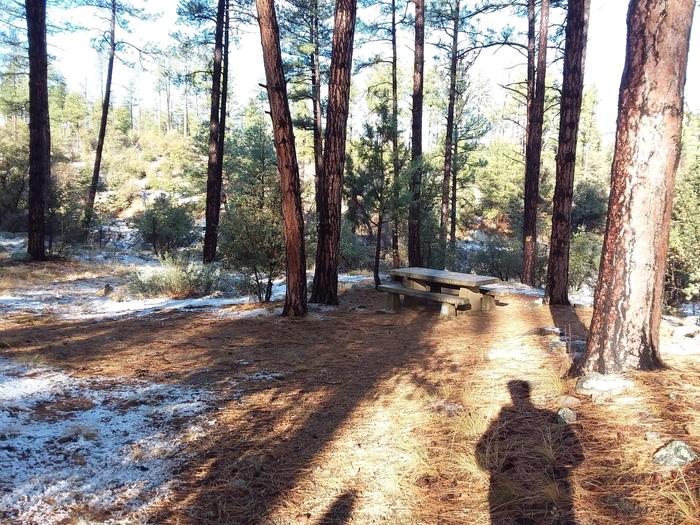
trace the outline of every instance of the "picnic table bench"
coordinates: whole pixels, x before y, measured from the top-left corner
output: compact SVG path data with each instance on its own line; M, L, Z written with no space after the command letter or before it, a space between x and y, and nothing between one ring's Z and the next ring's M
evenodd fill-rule
M378 290L388 293L387 307L394 311L399 309L401 305L401 296L435 301L441 303L441 317L453 317L457 315L457 310L468 308L472 310L491 310L495 303L495 298L507 293L487 287L500 281L494 277L415 267L390 270L390 275L394 281L403 281L379 286Z

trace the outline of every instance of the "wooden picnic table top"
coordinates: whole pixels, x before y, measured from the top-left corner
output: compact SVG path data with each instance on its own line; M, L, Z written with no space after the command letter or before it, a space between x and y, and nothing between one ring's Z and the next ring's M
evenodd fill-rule
M455 286L470 287L474 287L498 283L500 279L489 276L484 276L473 274L468 274L449 271L417 267L392 269L389 274L394 277L400 277L438 283Z

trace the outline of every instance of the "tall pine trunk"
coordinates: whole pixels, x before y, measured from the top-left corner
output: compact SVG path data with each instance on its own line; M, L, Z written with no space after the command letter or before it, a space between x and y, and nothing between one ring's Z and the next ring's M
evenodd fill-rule
M413 78L412 113L412 145L411 149L412 169L410 185L411 200L409 210L408 237L408 248L409 266L422 266L421 243L420 233L421 225L421 211L420 206L422 175L422 129L423 95L424 45L424 28L425 6L424 0L415 0L414 72Z
M528 117L526 151L526 165L524 199L523 234L523 260L522 283L534 286L534 281L537 259L537 212L539 197L539 187L544 109L547 41L549 10L549 0L541 0L539 33L537 49L537 65L533 97ZM529 37L534 11L530 11L531 0L528 5ZM529 39L528 55L530 55L531 44ZM528 81L532 80L528 69Z
M28 240L27 251L33 260L45 260L46 256L44 239L45 235L45 195L50 176L50 132L47 73L46 12L46 0L25 0L29 62L29 149Z
M690 33L695 1L631 0L627 17L627 44L625 64L620 89L616 139L612 170L607 225L587 349L583 362L584 369L607 374L633 368L648 370L664 367L659 352L659 331L662 307L665 263L668 247L674 185L680 154L683 102Z
M220 220L220 213L223 197L222 189L223 185L223 178L225 151L228 88L229 68L229 48L230 26L230 4L229 0L225 0L225 12L223 42L222 71L221 97L220 108L219 132L217 143L217 175L216 182L218 186L218 191L215 190L213 197L215 201L212 207L216 215L212 218L216 226L217 233ZM218 246L218 234L214 241Z
M216 255L221 186L219 175L219 149L220 117L221 81L223 53L222 46L226 6L226 0L218 0L215 34L215 43L212 82L210 119L207 178L207 189L205 215L205 230L203 252L203 263L210 263L214 261Z
M116 13L117 7L116 0L111 0L110 24L109 37L109 50L107 74L104 91L101 117L92 176L86 206L83 222L84 232L86 240L89 234L89 229L94 216L94 206L99 180L100 171L107 125L110 102L113 71L116 49L115 30L116 32Z
M450 203L450 251L451 257L454 257L456 248L456 232L457 210L457 191L458 161L458 148L459 144L457 127L455 125L454 137L451 182Z
M453 15L453 32L452 36L448 102L448 106L443 171L440 223L440 230L439 234L441 265L444 269L447 259L447 231L450 215L450 185L452 173L452 167L454 120L456 92L456 80L458 60L458 46L460 7L460 1L456 0Z
M392 12L391 26L392 64L391 68L392 82L392 128L391 132L392 146L392 167L393 171L392 190L392 228L391 232L392 252L392 262L394 267L397 268L401 266L401 259L400 259L398 234L399 224L398 210L399 192L399 174L400 170L399 149L398 112L398 67L397 44L396 0L392 0L391 5Z
M349 107L350 84L356 11L356 0L338 0L336 4L328 94L328 106L321 185L322 189L319 216L317 255L311 302L330 304L337 304L338 265L341 221L341 204L345 155L346 130Z
M576 158L577 138L583 91L584 68L590 0L569 0L566 28L562 91L560 109L560 121L556 167L556 179L553 206L552 226L547 274L546 297L550 304L569 305L568 290L569 256L571 231L571 216Z
M315 171L315 199L317 214L320 207L319 201L322 190L321 184L323 167L323 134L321 92L320 46L319 27L319 11L318 0L314 0L314 8L313 19L311 23L311 37L313 44L313 52L311 58L311 82L313 125L314 157Z
M306 263L304 241L304 229L300 182L292 123L289 107L279 39L279 32L273 0L256 0L265 68L268 96L272 121L282 197L282 208L284 223L286 258L286 295L283 315L303 316L307 310Z

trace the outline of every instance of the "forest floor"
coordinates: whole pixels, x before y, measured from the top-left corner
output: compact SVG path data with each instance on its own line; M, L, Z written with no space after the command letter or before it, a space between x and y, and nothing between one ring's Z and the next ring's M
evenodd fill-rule
M440 320L435 310L419 306L383 314L384 298L366 283L345 288L338 308L316 308L303 320L274 316L275 306L230 305L211 310L167 310L110 318L64 318L57 314L3 315L0 324L0 523L310 524L482 524L493 523L665 524L700 523L700 463L671 471L652 462L653 453L671 439L681 439L700 451L700 335L688 337L695 328L664 322L662 349L669 371L628 374L629 390L610 399L596 399L575 394L575 380L561 379L570 365L570 346L542 328L558 327L573 340L583 339L590 316L589 308L549 307L529 296L511 296L491 312L467 312L453 320ZM569 425L555 423L556 412L565 405L573 409L578 419ZM43 267L52 282L66 278L54 267Z

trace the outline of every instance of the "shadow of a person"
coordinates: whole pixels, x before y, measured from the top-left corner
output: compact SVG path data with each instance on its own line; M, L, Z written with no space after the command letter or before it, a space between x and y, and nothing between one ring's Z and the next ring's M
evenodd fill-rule
M477 444L475 453L479 467L490 472L489 502L492 525L516 524L521 525L541 524L576 525L569 474L583 459L580 442L570 426L556 423L556 413L533 406L530 394L530 385L527 381L515 380L507 384L513 404L504 407Z

